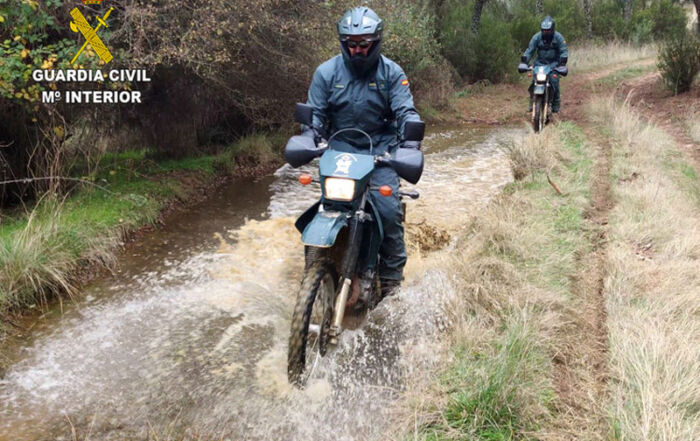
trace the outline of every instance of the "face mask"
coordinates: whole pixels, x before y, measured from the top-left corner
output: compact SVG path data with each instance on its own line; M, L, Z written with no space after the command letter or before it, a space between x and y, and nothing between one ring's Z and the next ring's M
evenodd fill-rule
M350 61L353 67L356 71L360 72L364 71L364 69L368 67L367 65L369 61L367 56L365 56L361 54L356 54L353 56L351 56Z

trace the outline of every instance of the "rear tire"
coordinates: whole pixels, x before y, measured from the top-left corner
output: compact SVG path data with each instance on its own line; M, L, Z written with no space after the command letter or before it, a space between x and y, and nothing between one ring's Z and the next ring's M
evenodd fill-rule
M539 133L543 127L544 129L544 122L545 116L543 111L544 103L544 95L536 95L533 110L533 115L532 119L533 129L535 133Z
M309 374L308 370L313 366L319 356L325 355L329 338L328 334L331 322L335 297L337 278L335 269L328 258L322 258L308 263L297 299L292 317L288 351L288 379L290 383L302 388ZM310 332L310 325L314 325L318 332Z

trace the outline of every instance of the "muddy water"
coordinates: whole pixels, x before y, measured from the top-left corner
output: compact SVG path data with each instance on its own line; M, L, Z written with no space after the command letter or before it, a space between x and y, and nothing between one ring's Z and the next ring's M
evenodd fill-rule
M422 198L409 202L407 228L409 256L405 282L400 295L384 302L353 330L345 330L336 349L316 365L306 390L291 389L286 380L286 341L291 312L299 284L303 259L299 235L293 227L294 217L316 200L319 188L302 188L295 179L301 171L283 167L273 176L252 184L237 183L217 193L203 204L168 221L168 228L155 232L121 257L121 272L88 288L83 301L37 326L30 341L16 351L16 359L0 383L0 440L145 439L331 439L336 440L383 439L395 403L415 377L429 375L434 364L444 310L453 294L446 274L428 263L431 248L450 247L450 236L512 178L502 149L519 130L456 129L432 134L425 140L426 170L417 188Z

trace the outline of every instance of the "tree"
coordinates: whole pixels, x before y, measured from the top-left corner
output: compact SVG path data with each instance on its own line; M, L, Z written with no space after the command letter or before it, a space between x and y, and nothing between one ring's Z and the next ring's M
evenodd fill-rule
M585 18L586 26L586 35L587 39L592 39L593 35L592 30L592 0L583 0L583 6Z
M541 16L543 14L544 10L544 0L537 0L536 5L536 11L538 15L539 16Z
M633 0L624 0L624 17L625 23L629 23L629 22L631 15L633 4ZM695 0L696 2L700 1L700 0Z
M477 35L479 31L482 12L484 5L487 0L476 0L474 4L471 25L470 29L473 34Z
M699 34L700 32L700 0L694 0L695 7L696 9L697 21L696 26L697 24L697 30Z

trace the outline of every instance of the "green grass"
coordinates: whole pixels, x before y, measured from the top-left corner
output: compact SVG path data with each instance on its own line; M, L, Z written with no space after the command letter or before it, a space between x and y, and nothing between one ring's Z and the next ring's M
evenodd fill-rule
M550 138L536 138L543 135L530 135L524 146L512 148L514 168L528 171L524 178L509 185L502 196L477 222L475 229L483 240L465 267L466 286L484 293L487 303L470 307L470 302L481 302L480 297L468 300L464 319L490 338L476 339L467 331L452 352L452 362L440 379L441 388L450 397L439 411L440 417L419 427L420 439L426 441L465 440L503 441L540 439L538 432L550 429L546 426L556 419L557 397L552 378L552 357L560 350L541 323L563 312L572 300L572 279L580 271L574 255L592 249L591 239L586 231L584 212L590 205L592 161L582 130L569 122L547 128ZM547 172L565 194L558 196L547 182ZM473 324L480 320L490 322L486 328ZM493 323L484 318L484 309L491 315ZM570 318L562 316L558 319L564 324Z
M598 79L592 82L588 87L593 88L613 88L625 81L642 75L643 74L650 72L656 69L656 65L650 65L646 66L639 66L624 68L616 71L611 74Z
M700 206L700 181L697 172L692 164L687 163L681 153L676 151L666 153L663 163L665 169L673 179L675 183Z
M279 153L285 134L257 134L243 138L216 155L191 157L158 161L151 159L147 150L136 150L105 154L96 166L90 168L78 162L70 171L71 175L84 180L71 189L67 197L59 201L48 197L31 207L29 212L16 210L12 213L4 213L0 227L0 318L11 309L18 310L28 306L46 302L53 293L72 292L72 274L85 262L109 263L113 258L112 251L121 236L140 227L154 222L162 209L174 199L185 200L192 196L204 182L216 175L236 172L237 166L252 167L261 164L275 164L279 162Z
M496 440L529 439L521 436L526 432L532 432L538 428L520 412L529 405L528 400L532 398L525 391L541 383L540 378L547 373L541 369L546 366L546 355L537 344L537 339L524 323L513 323L508 325L500 339L482 352L467 348L458 348L456 352L456 363L443 380L452 392L447 407L443 413L446 426L437 425L426 427L422 430L423 439L433 441L454 439L457 434L459 439ZM545 388L538 391L537 400L548 407L553 396L551 389Z

